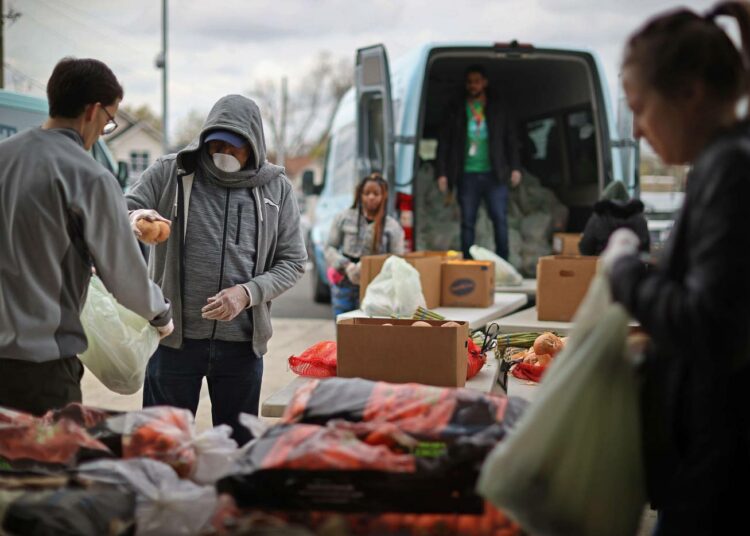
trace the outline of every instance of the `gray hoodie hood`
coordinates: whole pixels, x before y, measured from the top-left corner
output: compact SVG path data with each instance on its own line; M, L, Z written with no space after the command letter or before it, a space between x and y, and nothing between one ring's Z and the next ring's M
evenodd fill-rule
M260 109L254 101L241 95L228 95L218 100L209 113L197 138L177 154L177 165L183 174L191 174L202 168L226 186L254 187L266 184L283 173L283 167L274 165L268 162ZM205 138L209 132L218 129L231 131L241 136L249 142L253 155L253 167L232 173L220 171L206 155L203 147Z

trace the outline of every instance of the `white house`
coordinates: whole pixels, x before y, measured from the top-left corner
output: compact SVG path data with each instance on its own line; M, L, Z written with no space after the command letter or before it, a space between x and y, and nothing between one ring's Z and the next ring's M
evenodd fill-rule
M130 181L137 179L145 169L163 153L161 132L144 121L140 121L123 110L118 110L115 119L118 125L116 131L104 139L117 161L124 161L128 163Z

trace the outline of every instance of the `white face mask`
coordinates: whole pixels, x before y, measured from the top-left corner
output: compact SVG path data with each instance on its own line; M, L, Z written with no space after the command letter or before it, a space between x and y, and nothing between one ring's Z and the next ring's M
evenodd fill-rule
M236 172L241 169L241 165L239 161L234 156L227 154L218 152L213 154L212 158L214 163L219 170L226 172Z

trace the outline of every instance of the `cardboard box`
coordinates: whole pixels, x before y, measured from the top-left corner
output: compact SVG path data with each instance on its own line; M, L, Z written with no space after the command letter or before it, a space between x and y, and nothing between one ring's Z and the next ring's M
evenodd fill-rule
M442 266L441 285L441 305L451 307L488 307L494 303L495 293L495 267L492 261L459 260L461 261L445 261Z
M580 256L548 256L539 258L537 268L537 292L536 303L538 320L555 321L570 321L574 315L585 295L596 270L598 257Z
M457 327L441 327L445 321L428 321L430 328L412 326L414 320L356 318L343 320L337 323L337 374L341 377L358 377L372 380L399 383L415 382L430 385L449 387L461 387L465 385L467 369L467 354L468 322L459 322Z
M553 253L560 255L580 255L579 244L582 234L578 233L553 233Z
M425 256L437 256L444 260L463 260L463 255L461 251L451 250L425 250L423 251L419 251L412 254L406 254L409 255L413 255L415 254Z
M440 306L440 282L442 257L435 255L425 255L418 252L408 253L404 256L405 260L419 272L421 285L427 308L432 309ZM366 256L361 258L360 281L360 303L364 298L366 289L369 284L380 272L385 261L390 255L382 254L383 255Z

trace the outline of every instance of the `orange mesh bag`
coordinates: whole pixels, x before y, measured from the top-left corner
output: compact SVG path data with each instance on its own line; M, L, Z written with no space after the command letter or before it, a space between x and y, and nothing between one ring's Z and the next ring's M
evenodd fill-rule
M337 366L336 342L332 341L323 341L315 344L307 349L299 356L291 356L288 360L290 369L295 373L301 376L310 377L329 377L336 376Z

